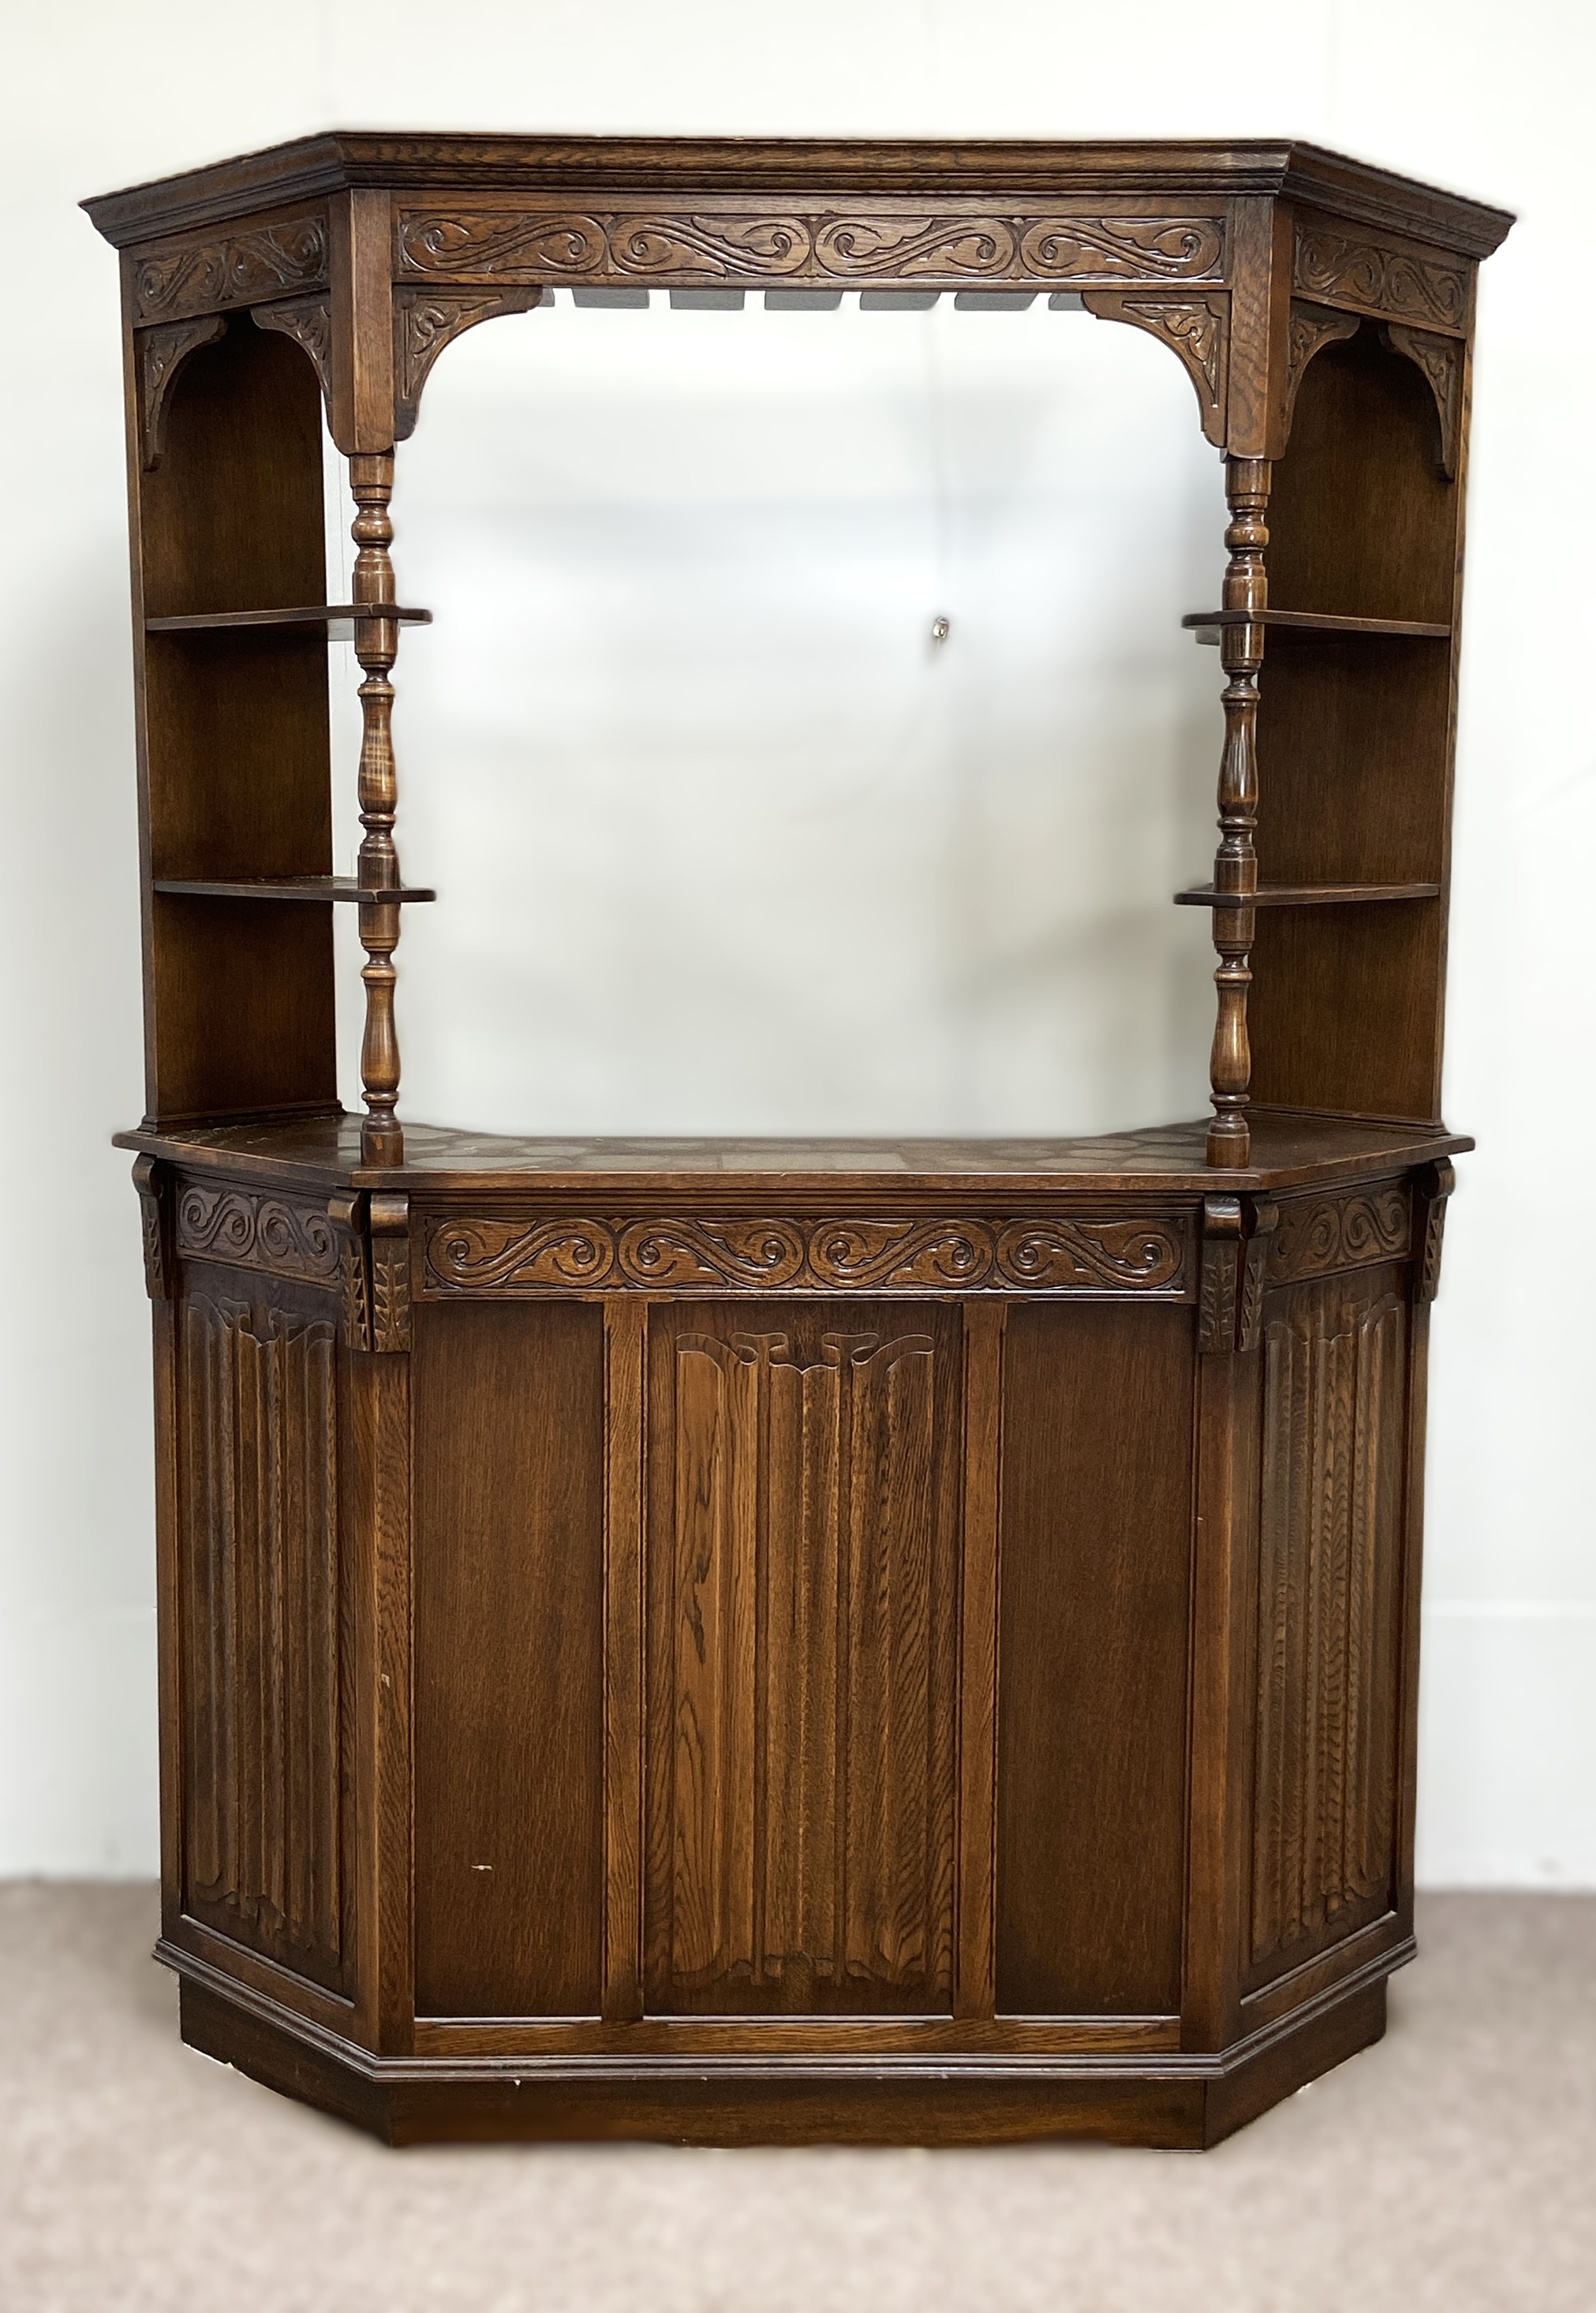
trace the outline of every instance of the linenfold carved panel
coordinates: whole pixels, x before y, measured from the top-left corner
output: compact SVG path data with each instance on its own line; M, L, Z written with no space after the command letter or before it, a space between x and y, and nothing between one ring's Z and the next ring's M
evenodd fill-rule
M195 1294L183 1304L179 1385L181 1679L184 1715L184 1902L197 1917L331 1989L343 1986L345 1891L334 1324L279 1311L253 1315L249 1302Z
M1410 1200L1405 1188L1390 1187L1281 1200L1267 1260L1270 1282L1281 1283L1405 1257L1409 1250L1412 1227Z
M945 284L1006 280L1037 282L1204 280L1223 277L1224 224L1219 216L1143 217L1050 214L933 214L923 211L645 214L545 212L521 207L469 211L406 210L398 220L398 267L400 278L419 273L459 280L513 277L546 282L568 279L816 281L866 286L889 279Z
M264 1271L320 1286L333 1286L338 1281L339 1245L325 1206L303 1204L260 1192L213 1188L192 1181L183 1183L177 1201L177 1241L180 1253L232 1266Z
M1131 1292L1190 1299L1190 1219L1176 1214L1131 1221L1058 1216L1038 1220L916 1219L712 1219L697 1217L640 1220L452 1218L431 1222L426 1230L424 1291L432 1296L461 1292L538 1293L562 1289L784 1290Z
M1379 1280L1353 1279L1314 1281L1273 1296L1266 1322L1250 1950L1253 1981L1266 1980L1385 1909L1393 1878L1407 1306Z
M1329 304L1346 305L1381 319L1406 321L1460 335L1466 331L1469 305L1469 268L1464 260L1428 256L1337 231L1301 218L1295 230L1293 286L1307 297Z
M674 1473L669 1527L650 1536L656 1620L648 1907L651 2006L666 2011L707 1989L729 2004L829 2007L873 2003L947 2009L951 1982L953 1714L950 1521L939 1510L936 1345L930 1332L824 1334L817 1363L802 1364L786 1333L680 1332L671 1345L670 1445Z
M325 286L329 274L328 236L324 219L319 214L263 228L188 242L145 257L137 264L134 277L133 316L136 322L162 321L284 295L287 292Z

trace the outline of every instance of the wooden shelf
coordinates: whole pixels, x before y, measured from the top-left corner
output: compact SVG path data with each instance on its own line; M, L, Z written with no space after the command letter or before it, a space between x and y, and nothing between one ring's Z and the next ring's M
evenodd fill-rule
M1449 639L1452 631L1450 623L1389 620L1273 609L1250 614L1243 611L1222 610L1188 614L1181 620L1182 628L1195 631L1199 643L1217 643L1222 628L1252 623L1288 633L1329 636L1379 636L1399 639Z
M329 638L348 639L355 622L382 619L403 624L430 624L433 614L429 610L395 605L378 606L345 604L199 613L146 618L145 623L147 633L205 632L242 629L327 628Z
M1353 883L1312 884L1263 884L1244 902L1258 907L1303 907L1437 898L1441 889L1437 883L1436 882L1388 884ZM1211 884L1184 888L1173 895L1176 904L1216 908L1243 904L1242 895L1218 891Z
M428 902L437 898L431 888L362 889L355 877L309 876L305 877L224 880L153 878L153 889L161 893L184 897L383 904Z

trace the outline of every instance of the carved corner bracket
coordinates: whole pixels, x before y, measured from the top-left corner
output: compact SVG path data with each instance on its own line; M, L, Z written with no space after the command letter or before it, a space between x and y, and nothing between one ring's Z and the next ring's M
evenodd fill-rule
M219 340L227 327L225 316L215 314L141 328L136 333L141 413L141 441L144 469L152 471L159 463L164 444L164 420L168 399L178 376L189 356L201 347Z
M371 1280L370 1348L378 1352L408 1351L411 1345L409 1199L402 1193L373 1192L368 1200Z
M1455 1169L1449 1160L1439 1160L1421 1168L1415 1178L1416 1259L1413 1275L1413 1293L1416 1302L1427 1303L1435 1299L1439 1288L1446 1205L1456 1186Z
M285 335L306 353L316 371L325 405L330 418L333 399L331 301L329 293L323 292L250 308L250 317L258 328Z
M1203 433L1215 446L1223 448L1225 441L1230 333L1230 295L1223 288L1180 294L1089 290L1083 292L1083 303L1096 318L1123 321L1149 332L1171 347L1182 362L1197 392Z
M1456 480L1462 421L1464 346L1460 339L1392 321L1381 327L1381 340L1393 351L1407 357L1416 365L1429 385L1435 401L1440 429L1439 468L1447 480Z
M146 1290L153 1302L171 1299L171 1265L168 1249L164 1169L149 1155L140 1155L136 1160L131 1172L140 1201L143 1253Z
M328 1202L328 1218L338 1246L338 1277L344 1338L347 1348L366 1351L372 1348L370 1261L366 1233L365 1197L358 1192L337 1192Z
M408 439L416 428L421 391L433 365L445 347L471 326L499 316L527 312L540 304L544 292L541 285L498 289L399 286L393 294L395 440Z
M1363 323L1359 313L1341 312L1293 297L1290 302L1285 373L1281 394L1279 446L1282 453L1289 437L1296 398L1306 369L1313 358L1329 346L1355 337Z
M1270 1199L1212 1196L1204 1200L1198 1303L1198 1350L1204 1354L1247 1353L1261 1341L1265 1296L1271 1280L1271 1260L1281 1209Z

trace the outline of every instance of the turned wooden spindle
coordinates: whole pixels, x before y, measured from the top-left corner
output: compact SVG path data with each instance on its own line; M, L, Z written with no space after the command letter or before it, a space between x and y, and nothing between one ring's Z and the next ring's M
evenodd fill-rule
M1258 864L1253 838L1257 822L1258 783L1256 727L1265 628L1249 620L1221 628L1221 655L1227 680L1223 696L1225 730L1218 787L1219 845L1215 860L1215 891L1234 895L1234 903L1215 905L1213 914L1217 1013L1211 1058L1212 1119L1207 1135L1206 1159L1211 1165L1241 1166L1249 1161L1250 1139L1247 1113L1251 1062L1247 1017L1250 951L1255 935ZM1268 535L1264 518L1271 479L1268 461L1232 458L1227 464L1227 496L1232 515L1224 538L1230 555L1222 602L1225 611L1259 613L1267 606L1264 553Z
M374 616L355 620L355 649L364 676L358 690L364 717L357 795L364 834L358 855L357 879L361 891L396 892L400 882L393 830L397 804L397 772L391 734L393 690L389 676L397 654L398 623L391 616ZM359 936L367 958L362 975L367 995L361 1066L366 1110L362 1133L363 1162L397 1165L403 1161L403 1138L396 1115L400 1068L393 1005L397 975L392 958L399 936L399 905L394 899L359 904ZM394 533L389 510L394 475L393 453L355 453L349 460L351 488L358 509L351 532L358 550L353 576L353 600L356 605L390 606L396 601L394 574L389 550Z

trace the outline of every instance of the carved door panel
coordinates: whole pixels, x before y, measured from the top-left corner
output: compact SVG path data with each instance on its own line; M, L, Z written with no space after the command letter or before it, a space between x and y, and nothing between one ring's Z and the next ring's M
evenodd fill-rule
M647 1999L653 2012L947 2012L951 2004L960 1327L954 1307L812 1304L680 1306L653 1314L649 1388Z
M1250 1983L1264 1983L1385 1913L1393 1899L1408 1338L1404 1270L1392 1264L1287 1287L1269 1294L1265 1312L1255 1769Z
M347 1913L338 1463L338 1370L333 1317L326 1298L223 1271L195 1273L180 1300L178 1378L184 1907L194 1917L331 1989L345 1988Z

